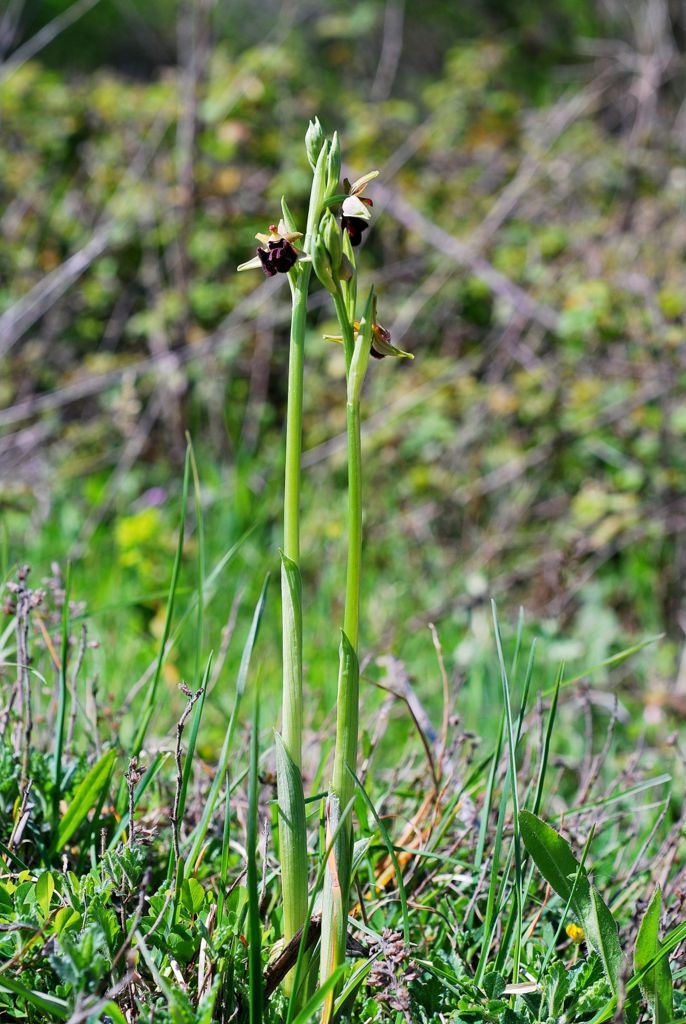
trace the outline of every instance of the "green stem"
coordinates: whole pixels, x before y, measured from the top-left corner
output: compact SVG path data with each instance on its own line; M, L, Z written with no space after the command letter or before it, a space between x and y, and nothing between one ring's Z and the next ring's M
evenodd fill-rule
M307 300L311 268L305 264L299 270L292 288L293 301L290 344L284 497L284 557L281 570L283 667L282 690L282 738L285 751L293 766L290 776L278 771L279 833L284 915L284 939L287 944L301 927L307 912L307 841L305 828L304 797L301 778L303 701L302 684L302 623L300 573L300 466L301 462L304 352ZM291 786L283 784L285 778L290 778Z
M284 494L284 547L281 571L282 595L283 682L282 689L282 747L277 742L277 786L279 810L279 840L282 877L284 942L288 943L304 923L308 906L308 869L305 800L301 774L303 705L302 670L302 616L300 562L300 488L305 335L308 293L312 267L311 262L302 262L289 273L292 296L292 312L290 341ZM313 177L304 245L305 254L311 253L322 210L326 186L326 165L329 143L324 143L319 154ZM302 998L301 993L292 993L297 1006ZM288 991L292 980L290 976L284 985Z
M354 326L340 288L334 298L345 350L348 399L346 408L348 453L348 546L343 637L341 642L337 702L336 742L330 802L330 810L347 806L354 794L354 777L357 759L359 704L359 673L357 651L359 636L359 621L362 551L362 473L360 399L361 381L357 381L357 369L354 359ZM335 868L327 867L322 904L322 939L320 980L322 984L345 959L347 917L352 861L352 823L348 820L342 829L334 850ZM328 1002L322 1020L328 1022L331 1018L332 1004Z
M353 648L357 651L358 642L362 549L362 467L360 405L359 400L348 400L347 405L348 463L348 552L344 622L344 630ZM346 801L341 798L343 806Z
M303 266L293 288L292 320L290 342L284 496L284 553L299 570L300 558L300 476L301 460L305 330L310 267ZM282 736L286 750L295 764L301 767L302 725L302 618L299 614L290 622L285 601L283 611L283 703Z
M342 290L339 283L337 292L333 295L333 299L340 327L342 332L346 366L346 378L349 374L354 350L354 329L352 323L354 312L350 315L348 309Z

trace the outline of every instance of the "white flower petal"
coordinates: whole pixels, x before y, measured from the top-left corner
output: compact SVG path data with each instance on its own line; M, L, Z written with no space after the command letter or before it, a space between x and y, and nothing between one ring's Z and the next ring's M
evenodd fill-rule
M242 264L237 267L237 271L241 271L261 268L262 265L259 257L255 256L254 258Z
M351 195L346 198L342 205L342 215L346 217L353 217L369 221L371 220L371 214L368 207L355 195Z

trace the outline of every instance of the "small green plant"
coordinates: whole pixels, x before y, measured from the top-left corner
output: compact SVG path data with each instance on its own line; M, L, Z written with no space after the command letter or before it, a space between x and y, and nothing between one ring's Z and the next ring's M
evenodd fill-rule
M326 812L326 841L333 845L327 861L322 902L321 973L322 985L344 963L352 853L352 831L349 812L353 796L358 744L359 666L358 654L362 560L362 466L360 400L370 357L408 356L390 343L390 334L377 322L375 289L370 289L362 309L358 313L358 270L354 251L369 225L372 202L363 192L379 173L372 171L340 190L341 155L338 134L327 140L316 118L306 131L306 151L313 175L303 248L296 247L303 236L296 227L286 200L282 198L282 219L265 234L259 233L257 255L237 269L261 268L268 277L287 274L292 295L284 497L284 549L282 555L282 608L283 664L282 730L276 741L280 842L284 911L284 940L289 943L305 923L308 900L308 875L305 801L301 774L303 703L302 666L303 618L300 567L300 473L307 300L312 268L333 301L345 357L348 470L347 563L344 616L340 641L334 765ZM325 1019L333 1013L334 989L325 1002ZM340 222L331 212L340 205Z

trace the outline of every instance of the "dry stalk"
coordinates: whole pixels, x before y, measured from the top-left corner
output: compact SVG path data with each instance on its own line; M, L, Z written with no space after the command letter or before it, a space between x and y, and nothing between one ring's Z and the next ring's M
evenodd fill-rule
M178 816L183 780L182 755L181 743L184 728L194 706L203 693L202 686L194 693L185 683L181 683L179 688L187 698L187 704L177 724L176 733L175 761L177 774L174 801L170 818L172 830L174 853L176 866L180 858L179 821Z

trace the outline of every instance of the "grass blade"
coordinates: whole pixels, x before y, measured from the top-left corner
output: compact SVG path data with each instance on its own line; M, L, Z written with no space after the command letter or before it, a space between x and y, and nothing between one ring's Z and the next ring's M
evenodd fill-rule
M70 804L59 825L51 852L53 854L62 849L86 818L89 812L98 802L104 790L109 784L116 759L116 750L110 750L95 764L78 786Z
M509 763L509 777L513 809L513 842L515 869L515 905L513 911L516 915L515 949L513 959L513 982L517 982L519 978L523 908L521 840L519 830L519 805L517 783L517 770L516 751L524 713L524 702L522 706L519 728L516 736L513 722L509 681L503 653L502 643L495 602L491 601L497 651L500 668L508 741ZM527 675L524 701L528 692L533 664L533 648L532 650Z
M403 922L403 938L406 945L410 944L410 935L409 914L406 893L401 869L397 858L396 851L387 829L384 823L378 814L371 799L367 793L361 781L352 769L349 770L368 809L375 821L383 840L394 868L397 882Z
M168 593L166 614L155 669L148 688L138 727L134 736L130 757L138 756L142 747L153 712L163 665L165 660L167 644L170 632L183 553L190 470L190 447L187 447L184 469L180 518L176 551ZM124 794L124 789L120 793L120 804Z
M227 886L230 832L230 799L231 791L229 770L227 769L225 776L226 784L221 858L220 865L220 878L219 891L217 899L217 919L219 928L223 927L224 919L225 896Z
M254 611L251 626L243 650L237 678L235 703L227 727L216 773L208 795L201 820L195 831L187 860L192 872L196 864L214 811L221 787L227 771L232 741L238 715L245 690L252 654L257 638L266 601L267 590L270 577L267 573Z
M347 969L345 963L336 968L323 984L321 985L294 1019L292 1024L307 1024L311 1019L322 1003L334 992L337 985L342 976Z
M250 744L250 766L248 782L247 858L249 969L249 1016L250 1024L261 1024L263 1013L263 985L261 951L261 928L259 912L258 874L257 863L258 803L259 741L259 696L256 691L254 703L251 739Z

